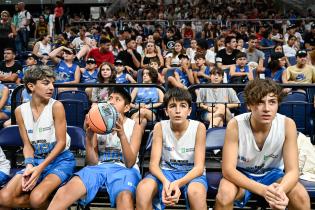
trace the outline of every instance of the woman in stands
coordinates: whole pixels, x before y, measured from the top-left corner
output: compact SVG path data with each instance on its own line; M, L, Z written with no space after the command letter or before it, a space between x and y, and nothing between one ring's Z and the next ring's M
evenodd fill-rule
M115 68L111 63L105 62L99 66L98 77L97 75L98 81L98 83L116 83L116 77ZM109 94L109 88L107 87L95 87L92 89L92 93L91 100L93 104L97 103L106 102L108 101L108 96L109 98L108 92Z
M59 186L66 182L71 176L74 171L76 163L73 154L68 150L70 145L70 138L66 131L66 120L64 108L62 103L51 98L54 90L54 73L51 69L38 66L34 66L33 68L26 72L24 79L27 91L32 94L32 98L30 102L24 103L15 110L16 119L24 146L23 147L24 163L26 168L18 172L0 192L0 204L2 207L15 208L47 209L48 199L51 193Z
M4 10L4 11L1 12L0 27L0 60L3 60L3 53L5 48L15 48L14 37L16 36L16 32L15 27L9 20L10 15L9 12Z
M144 68L148 67L151 59L154 58L158 58L160 61L161 66L164 66L164 60L161 53L160 48L156 47L155 43L153 42L148 42L146 45L144 52L144 56L142 58L141 63L141 67Z
M178 56L181 54L185 54L185 51L181 42L180 41L176 41L174 47L174 48L171 53L168 53L165 57L166 61L165 62L165 68L163 70L162 74L165 75L168 69L170 69L174 67L179 67L180 65L180 60Z
M37 22L34 36L35 39L48 34L48 23L46 22L45 17L44 15L40 15L39 17L38 24Z
M39 40L34 46L33 50L33 54L34 54L41 60L43 64L47 64L47 63L49 59L49 53L51 52L52 48L50 43L51 39L51 36L46 33L42 34L41 33Z
M133 108L133 113L134 113L131 118L134 119L139 119L137 118L143 119L143 118L147 119L147 122L156 120L156 116L157 112L156 108L160 106L163 101L164 94L161 90L155 87L145 87L141 88L134 88L131 94L132 103L131 104L131 108ZM155 69L151 67L146 67L148 68L143 69L143 83L146 84L157 84L158 80L158 73Z

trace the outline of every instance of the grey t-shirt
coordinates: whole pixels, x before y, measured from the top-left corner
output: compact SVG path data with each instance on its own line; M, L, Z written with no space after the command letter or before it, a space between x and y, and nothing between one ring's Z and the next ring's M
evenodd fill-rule
M246 49L247 59L248 62L254 62L258 63L260 58L265 59L265 56L263 52L257 49L256 49L252 52L248 52L248 49Z
M197 97L197 102L201 102L205 104L206 105L213 105L210 103L240 103L240 102L234 89L230 88L201 88Z

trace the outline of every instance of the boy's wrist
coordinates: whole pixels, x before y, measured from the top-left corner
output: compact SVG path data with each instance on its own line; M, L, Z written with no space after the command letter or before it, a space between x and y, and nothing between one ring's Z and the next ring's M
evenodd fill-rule
M25 166L30 165L34 166L35 164L34 158L32 157L27 157L26 159L25 157L24 164Z

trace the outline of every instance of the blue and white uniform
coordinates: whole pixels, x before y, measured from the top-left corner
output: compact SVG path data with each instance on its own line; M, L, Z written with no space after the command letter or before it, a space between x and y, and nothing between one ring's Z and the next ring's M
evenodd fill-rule
M122 74L118 76L117 74L116 79L116 83L119 84L126 84L130 83L128 79L127 80L127 75L129 74L125 73L122 73Z
M9 94L8 98L4 105L0 111L7 115L9 118L11 115L11 95ZM4 84L0 84L0 99L2 98L3 94L3 90L6 86Z
M191 86L190 85L190 82L188 78L188 75L185 73L180 69L176 68L175 71L176 72L178 73L181 83L185 85L187 87Z
M10 161L6 159L6 157L1 147L0 148L0 187L6 183L8 180L9 182L10 168Z
M99 164L92 166L87 166L75 174L79 176L85 187L87 192L85 197L79 201L82 205L86 205L92 201L100 188L105 186L109 195L112 208L116 206L116 198L120 192L125 191L130 191L133 195L135 197L136 188L141 178L138 165L138 157L136 163L132 168L126 168L124 161L123 153L120 140L116 132L105 135L97 134L98 148L98 154ZM128 118L127 118L123 125L124 130L128 141L130 142L135 123L136 122Z
M56 74L56 83L62 83L72 81L74 81L75 77L75 72L78 65L74 63L69 67L68 66L64 60L61 60L59 64L57 66L55 70Z
M251 179L264 184L269 185L275 182L279 179L284 175L283 171L284 167L283 158L283 146L285 139L285 116L280 114L276 114L271 127L268 135L265 141L262 149L259 149L256 143L255 138L251 129L250 121L251 113L245 113L235 117L238 124L238 128L239 132L238 136L239 140L238 149L238 155L237 166L238 170L243 173ZM245 195L242 201L237 201L236 204L243 207L250 198L251 194L252 193L245 189Z
M25 103L21 105L21 112L28 138L33 147L34 151L34 166L36 166L43 162L48 154L53 150L57 142L52 109L54 104L56 100L50 99L48 103L44 108L38 119L35 122L33 115L31 107L30 102ZM54 174L58 176L63 183L67 181L70 178L74 171L76 163L73 154L68 150L70 146L71 140L69 135L67 133L66 138L66 145L64 151L59 154L44 170L41 175L38 182L44 179L48 174ZM22 171L17 173L24 173Z
M80 82L83 83L97 83L97 78L98 72L97 70L93 70L95 71L91 74L89 71L85 69L83 73L81 74L81 78Z
M208 79L207 79L203 77L199 77L199 80L201 84L208 83L209 82ZM206 65L205 72L204 73L209 76L210 76L210 68L207 66Z
M176 138L174 133L171 129L170 120L163 120L159 123L161 123L163 138L161 159L160 166L165 177L171 182L179 179L185 176L194 166L195 149L196 133L198 126L200 122L193 120L189 120L189 125L183 136L179 139ZM163 184L156 177L150 174L145 178L150 178L156 181L158 185L159 194L153 203L156 210L163 209L166 207L162 202L161 196L162 194ZM186 200L187 208L189 208L188 198L187 195L187 191L189 184L194 182L198 182L204 185L206 190L208 189L207 182L204 169L203 175L192 180L187 184L181 188L181 190L185 196Z

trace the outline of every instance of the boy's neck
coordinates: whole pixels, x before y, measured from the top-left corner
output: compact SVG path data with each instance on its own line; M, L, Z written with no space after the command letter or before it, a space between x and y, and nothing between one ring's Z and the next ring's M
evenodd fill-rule
M268 132L269 132L269 131L271 127L272 123L268 124L264 124L257 121L251 116L250 119L250 125L253 132L253 133L257 133L260 132L258 133L264 132L262 133Z
M180 124L176 126L170 122L170 126L172 131L175 132L182 132L187 130L189 124L189 120L187 119L185 122L185 123Z

